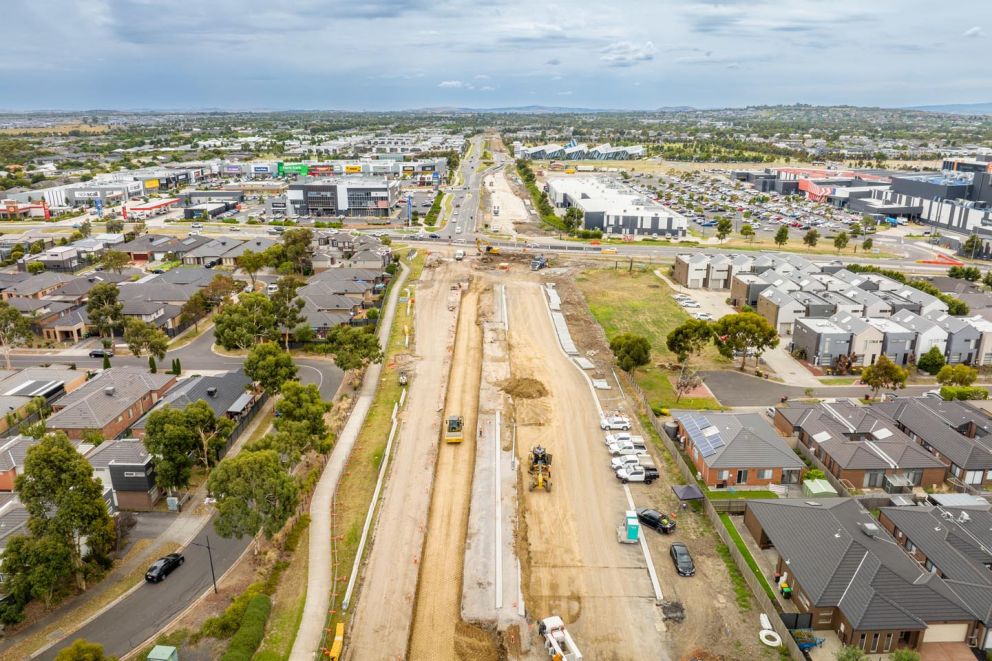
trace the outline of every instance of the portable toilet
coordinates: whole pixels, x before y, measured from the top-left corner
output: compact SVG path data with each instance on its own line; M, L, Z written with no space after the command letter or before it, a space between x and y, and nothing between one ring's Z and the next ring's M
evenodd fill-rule
M618 540L622 543L637 543L639 540L639 534L640 526L635 510L626 511L624 521L618 528Z
M179 657L177 648L172 646L160 645L156 645L147 656L147 661L178 661Z

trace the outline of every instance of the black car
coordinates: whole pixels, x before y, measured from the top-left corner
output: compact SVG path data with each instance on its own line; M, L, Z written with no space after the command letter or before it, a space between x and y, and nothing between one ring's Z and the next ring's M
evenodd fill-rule
M673 514L664 514L656 510L645 508L637 509L637 517L641 524L662 533L669 534L673 532L676 528L676 520Z
M431 233L428 235L430 239L439 239L441 238L439 234L435 233Z
M670 547L670 555L676 570L679 575L689 577L695 575L695 568L694 563L687 547L683 542L673 542Z
M176 553L171 553L159 559L147 569L145 576L145 581L153 583L162 582L169 574L184 563L184 558L182 554Z
M94 349L89 352L89 357L94 358L113 357L114 354L112 349Z

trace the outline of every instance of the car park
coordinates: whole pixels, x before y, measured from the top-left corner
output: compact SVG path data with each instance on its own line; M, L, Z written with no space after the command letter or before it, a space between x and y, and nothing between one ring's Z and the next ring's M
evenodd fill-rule
M690 577L695 575L695 566L688 548L683 542L673 542L670 547L670 556L676 571L681 576Z
M647 508L636 509L638 521L644 526L665 534L670 534L674 532L677 526L676 517L671 514L665 514L653 509Z
M159 559L146 570L145 577L146 582L157 583L163 580L176 569L182 565L185 560L183 555L179 553L171 553Z

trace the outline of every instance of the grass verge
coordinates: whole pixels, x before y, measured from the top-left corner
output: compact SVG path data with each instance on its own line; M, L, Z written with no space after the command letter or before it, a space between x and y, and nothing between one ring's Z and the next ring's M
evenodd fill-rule
M860 377L835 377L833 378L821 378L820 381L822 385L837 386L855 385L860 379Z
M657 363L676 363L676 357L667 349L666 339L669 332L691 318L671 297L671 289L648 270L590 270L582 272L575 281L583 292L592 315L603 328L609 340L622 333L632 333L647 338L651 345L652 363L635 371L634 378L654 406L675 407L676 393L671 381L672 371L659 367ZM693 357L693 368L723 368L729 362L719 354L714 346L707 346L700 357ZM713 398L683 397L678 403L677 408L720 409L719 403Z
M255 658L274 659L288 659L301 621L306 597L308 573L309 528L300 537L291 561L282 574L277 591L273 597L273 603L266 635Z
M719 515L721 520L728 531L735 545L743 557L746 563L757 579L763 590L772 602L776 602L774 593L733 523L729 515L724 513ZM730 558L730 564L734 564L732 558ZM748 588L746 582L744 585L746 591ZM737 589L735 580L735 593ZM743 583L743 577L741 579Z
M725 500L766 499L777 499L778 495L772 491L762 490L734 490L736 491L720 490L717 491L711 490L706 492L707 497L711 500Z

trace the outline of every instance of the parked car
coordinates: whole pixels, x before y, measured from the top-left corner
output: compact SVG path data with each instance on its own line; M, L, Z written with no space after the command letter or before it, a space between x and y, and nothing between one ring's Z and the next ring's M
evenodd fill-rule
M633 442L643 444L644 440L643 437L633 435L628 432L619 432L615 433L606 433L604 436L604 441L607 446L613 443Z
M677 573L681 576L692 577L695 573L695 566L687 546L681 542L673 542L670 547L670 556Z
M145 581L153 583L157 583L163 580L177 568L184 563L184 556L179 553L171 553L159 559L148 568L145 575Z
M631 466L640 466L650 468L656 468L650 456L646 454L641 455L620 455L611 459L611 469L614 473L619 469Z
M644 526L648 527L665 534L671 534L676 529L677 523L674 515L668 514L664 514L656 510L647 508L641 508L636 511L639 522Z
M607 447L612 456L627 455L647 454L646 446L642 443L637 443L625 442L627 443L611 444Z
M631 423L629 418L622 416L608 416L601 418L600 425L602 430L614 430L629 431L631 428Z
M639 465L627 466L616 470L615 474L618 480L625 484L629 482L642 482L646 484L650 484L659 477L659 471L655 468L644 467Z
M441 237L439 234L435 233L431 233L427 236L431 239L440 239Z
M94 349L89 352L89 357L94 358L113 357L114 354L112 349Z

